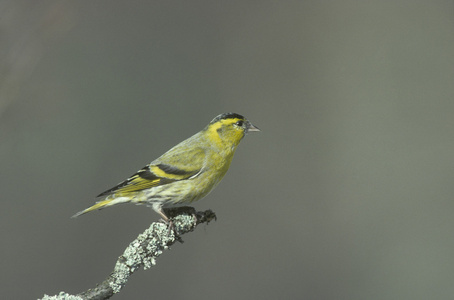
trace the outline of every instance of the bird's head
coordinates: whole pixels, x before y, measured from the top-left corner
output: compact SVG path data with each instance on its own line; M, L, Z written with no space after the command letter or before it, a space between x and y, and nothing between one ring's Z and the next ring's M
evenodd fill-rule
M243 137L249 132L260 131L260 130L244 117L241 115L234 113L224 113L214 118L208 125L206 129L208 131L210 139L219 143L227 145L237 146Z

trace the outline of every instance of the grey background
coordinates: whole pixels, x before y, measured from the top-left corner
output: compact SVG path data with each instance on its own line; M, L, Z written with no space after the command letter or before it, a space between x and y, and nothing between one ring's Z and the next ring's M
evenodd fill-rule
M117 299L452 299L454 292L454 185L454 1L33 1L1 1L0 6L0 128L1 204L0 217L1 299L32 299L65 291L73 294L91 288L109 274L127 244L159 217L148 208L125 204L70 220L72 214L94 203L94 196L121 181L177 143L203 128L215 115L230 111L241 113L262 129L262 133L247 136L240 146L229 172L215 191L195 205L198 210L213 208L219 220L184 237L185 242L164 253L152 270L136 272Z

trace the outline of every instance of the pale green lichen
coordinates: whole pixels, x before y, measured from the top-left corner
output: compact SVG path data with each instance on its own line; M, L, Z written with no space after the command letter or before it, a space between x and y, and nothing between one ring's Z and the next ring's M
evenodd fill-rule
M216 218L215 214L209 210L198 213L192 208L176 208L168 211L172 214L173 230L169 230L169 224L158 223L154 223L134 240L129 245L118 259L113 272L106 280L95 288L87 291L81 294L84 298L67 294L62 292L57 296L44 296L43 300L80 300L85 298L90 299L104 299L99 296L106 296L107 298L120 291L127 282L131 274L143 266L145 270L150 268L156 264L156 258L166 249L177 241L182 242L180 235L194 230L197 224L202 223L207 223Z
M116 294L126 283L131 274L142 266L146 269L150 268L156 264L156 259L163 251L167 246L167 244L175 241L175 236L171 231L169 235L168 225L159 223L153 223L150 227L137 237L126 249L123 254L118 260L111 276L110 286Z
M45 296L41 299L44 300L85 300L79 296L71 295L62 291L57 295L53 296L43 295Z
M168 225L161 223L154 223L134 240L127 248L117 262L114 271L111 275L111 280L109 283L114 292L115 293L119 292L126 283L130 275L139 268L143 266L144 270L147 270L156 264L156 258L160 256L165 249L166 249L178 239L174 232L181 233L192 231L196 225L193 215L180 215L174 218L174 231L169 229Z

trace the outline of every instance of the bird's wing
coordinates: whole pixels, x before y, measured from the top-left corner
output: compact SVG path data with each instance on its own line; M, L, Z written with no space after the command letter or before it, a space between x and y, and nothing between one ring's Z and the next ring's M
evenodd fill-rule
M173 163L165 163L166 154L165 154L155 161L141 169L129 178L110 189L98 195L97 197L101 197L116 193L131 193L181 180L189 179L189 178L194 177L201 173L204 166L205 156L205 151L201 148L197 148L183 153L182 157L175 155L171 161ZM199 162L202 161L198 166L196 162ZM172 154L170 150L168 154Z

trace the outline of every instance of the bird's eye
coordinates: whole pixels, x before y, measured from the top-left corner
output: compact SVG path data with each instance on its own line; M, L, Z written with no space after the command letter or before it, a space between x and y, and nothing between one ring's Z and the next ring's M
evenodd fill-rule
M241 121L238 121L234 124L240 127L242 127L244 122L240 120Z

